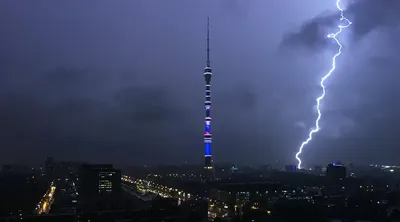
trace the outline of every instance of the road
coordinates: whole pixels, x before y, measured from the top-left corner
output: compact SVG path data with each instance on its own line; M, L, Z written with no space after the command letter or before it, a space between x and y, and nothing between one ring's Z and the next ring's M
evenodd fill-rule
M199 196L193 195L184 191L176 189L159 184L157 184L152 181L140 179L135 179L130 177L124 174L121 179L124 182L128 184L134 184L138 192L145 193L152 193L156 195L160 196L164 198L174 198L180 201L197 200L204 199ZM218 216L219 217L225 217L228 212L228 207L225 203L214 200L207 198L209 205L208 213L209 217L213 219ZM140 198L137 192L134 192L133 196L134 195ZM131 188L134 190L136 189Z
M39 215L42 214L48 214L50 210L52 204L54 200L54 196L56 188L56 187L53 182L52 182L49 189L47 191L37 205L35 209L35 213Z

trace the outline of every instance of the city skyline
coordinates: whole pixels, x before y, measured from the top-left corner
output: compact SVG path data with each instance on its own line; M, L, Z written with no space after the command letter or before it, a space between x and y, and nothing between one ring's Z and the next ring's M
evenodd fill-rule
M48 3L45 8L40 4L5 1L0 3L0 23L5 32L0 43L0 99L2 106L0 110L0 163L22 162L39 164L45 155L60 159L129 164L174 163L203 163L204 145L200 135L204 135L204 107L204 80L200 70L204 69L205 18L209 15L213 20L212 45L213 69L219 74L213 77L213 146L218 147L212 152L215 162L231 162L247 164L266 164L278 161L295 164L294 156L300 143L312 126L316 115L313 109L315 96L320 92L318 81L329 65L329 59L335 51L323 36L337 26L334 3L308 0L296 5L287 0L277 3L261 1L248 2L234 1L206 1L192 4L182 1L154 5L142 0L133 2L113 4L107 3L95 5L74 2ZM346 48L335 75L327 84L328 95L321 107L326 117L321 123L322 129L302 156L304 163L326 163L339 159L345 162L357 160L361 163L397 164L397 129L399 125L399 107L393 95L397 94L398 69L397 50L400 46L396 40L399 3L387 0L380 4L367 0L346 4L346 15L355 23L351 30L341 38ZM379 20L371 20L370 11L384 16ZM64 8L73 8L77 12L71 13Z

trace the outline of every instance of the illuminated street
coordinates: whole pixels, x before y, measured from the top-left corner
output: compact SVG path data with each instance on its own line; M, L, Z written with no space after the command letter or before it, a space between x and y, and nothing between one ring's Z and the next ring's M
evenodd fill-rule
M125 175L121 178L124 182L136 185L137 192L142 194L151 193L160 196L164 198L174 198L180 201L195 200L204 199L198 196L193 195L184 191L165 186L163 185L157 184L152 181L140 179L134 179ZM217 217L225 217L227 214L228 207L225 203L221 203L217 201L207 198L207 202L209 203L208 212L208 217L211 219Z
M48 214L51 208L51 206L54 201L54 196L56 188L56 187L52 182L48 190L37 205L37 206L35 209L36 214Z

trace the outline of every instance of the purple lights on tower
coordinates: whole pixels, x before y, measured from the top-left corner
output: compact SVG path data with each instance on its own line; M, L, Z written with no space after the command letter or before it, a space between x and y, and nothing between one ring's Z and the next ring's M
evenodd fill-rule
M209 34L210 34L209 29L209 19L208 17L207 24L207 52L206 67L204 71L205 83L205 110L206 114L205 121L205 131L204 135L205 153L205 163L204 170L205 168L205 173L204 177L208 179L208 180L212 179L214 174L213 169L213 163L211 149L212 138L211 129L211 84L212 70L210 65L209 46L209 39L210 41Z

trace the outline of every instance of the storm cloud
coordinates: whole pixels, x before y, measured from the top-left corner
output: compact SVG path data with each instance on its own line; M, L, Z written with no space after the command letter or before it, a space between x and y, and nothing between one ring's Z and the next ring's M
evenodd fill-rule
M85 153L96 152L105 152L107 148L111 153L116 149L132 147L146 147L153 140L166 140L159 136L163 132L156 132L166 124L171 124L175 122L185 122L184 108L180 108L179 103L172 98L170 93L159 87L145 87L133 84L129 87L113 90L105 91L103 87L111 79L103 79L87 70L71 69L61 67L48 72L36 74L36 78L25 84L24 90L14 89L1 94L0 101L2 105L0 110L1 132L4 138L1 142L2 146L9 146L13 148L8 152L18 156L18 150L27 150L33 153L45 153L49 155L57 153L69 156L68 151L73 151L77 160L82 154L79 150ZM151 149L144 149L141 153L149 152L147 156L151 153ZM10 82L16 77L8 76L8 81ZM150 134L154 138L148 138Z
M285 0L276 1L206 0L197 1L175 0L168 1L154 0L117 1L98 0L42 1L38 2L3 0L0 4L0 99L0 162L25 162L42 163L46 156L52 156L56 159L122 164L203 163L203 149L205 84L204 75L207 16L211 21L212 109L213 157L216 163L225 162L263 164L274 163L277 159L282 163L295 163L294 155L315 121L315 97L321 93L319 82L322 73L329 69L331 55L320 55L314 51L329 47L324 35L336 29L339 16L334 10L334 1L308 0L301 1ZM303 157L305 162L352 161L398 161L389 152L400 144L397 135L399 109L392 95L398 95L398 46L384 42L395 42L398 35L374 36L379 44L351 44L353 51L345 48L334 75L327 82L327 95L322 105L323 117L321 124L323 128L306 149ZM367 35L377 30L393 31L398 23L398 2L391 0L358 0L346 7L346 14L353 22L352 28L347 30L351 37L372 41ZM287 32L296 28L300 22L308 20L298 32ZM290 49L281 54L280 46ZM307 53L297 47L312 49Z
M352 23L351 29L345 31L352 32L353 40L357 40L362 38L375 30L382 30L386 28L396 28L400 23L400 2L396 0L382 0L378 1L374 0L356 0L351 2L344 10L344 16L353 22ZM297 32L291 32L285 34L281 43L281 47L288 47L292 46L318 50L325 47L332 42L326 37L328 33L334 32L338 29L336 27L341 24L339 12L324 12L324 13L306 21ZM345 4L343 0L341 4Z

